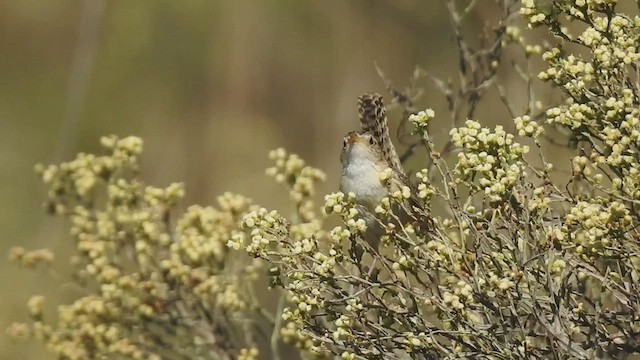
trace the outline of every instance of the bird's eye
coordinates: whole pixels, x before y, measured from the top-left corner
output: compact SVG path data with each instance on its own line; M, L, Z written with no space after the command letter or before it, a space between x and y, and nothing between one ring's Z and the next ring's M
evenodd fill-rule
M369 141L370 145L374 145L375 143L374 139L372 138L374 137L369 137Z
M343 139L343 148L347 146L347 139L345 139L347 138Z

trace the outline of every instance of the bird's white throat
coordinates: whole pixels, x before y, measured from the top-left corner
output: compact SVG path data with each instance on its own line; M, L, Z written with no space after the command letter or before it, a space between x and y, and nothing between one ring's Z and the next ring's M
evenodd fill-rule
M383 197L387 196L388 191L386 187L380 180L380 174L386 167L366 145L360 144L354 144L346 148L342 158L343 167L340 188L341 192L346 194L350 192L355 193L356 198L356 202L372 210L379 204Z

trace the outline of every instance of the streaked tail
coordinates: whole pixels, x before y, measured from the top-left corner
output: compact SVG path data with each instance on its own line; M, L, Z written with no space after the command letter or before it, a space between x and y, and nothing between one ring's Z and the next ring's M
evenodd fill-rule
M359 96L358 101L359 116L361 125L363 131L368 131L374 136L381 148L381 150L389 166L404 174L403 168L394 146L391 141L386 113L386 109L384 105L382 96L376 93L366 93Z

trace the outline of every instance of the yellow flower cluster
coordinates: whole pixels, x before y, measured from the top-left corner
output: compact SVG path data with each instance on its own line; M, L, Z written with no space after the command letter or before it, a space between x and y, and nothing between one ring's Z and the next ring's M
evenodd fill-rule
M471 120L467 120L464 127L452 129L450 133L451 139L454 145L463 150L458 156L458 161L454 171L459 177L457 182L464 182L472 178L478 178L478 188L483 190L485 195L493 202L500 202L510 195L513 188L526 174L522 156L529 151L529 147L515 142L512 134L506 133L502 126L496 126L493 132L486 128L481 127L480 123Z
M409 116L409 121L418 129L422 130L426 129L428 124L435 116L435 112L431 109L427 109L421 112L420 110L417 114L413 114Z
M525 115L523 116L514 118L514 122L519 136L526 137L530 137L534 139L538 139L544 132L544 128L535 122L531 120L529 115Z
M326 176L323 172L318 169L308 166L300 157L295 154L288 154L283 148L279 148L270 152L269 157L276 165L267 169L266 174L275 178L278 183L283 183L288 187L290 197L296 204L297 210L302 222L306 222L312 220L315 216L313 209L313 203L310 198L314 193L315 183L325 180Z
M564 230L565 234L563 238L575 247L575 252L588 258L595 257L608 257L615 256L625 251L623 246L626 239L625 234L633 223L630 211L624 204L614 201L602 204L595 201L591 202L581 201L574 206L566 216Z

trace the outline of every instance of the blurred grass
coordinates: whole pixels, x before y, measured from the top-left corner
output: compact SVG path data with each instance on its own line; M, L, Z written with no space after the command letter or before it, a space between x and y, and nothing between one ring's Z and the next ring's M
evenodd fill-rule
M34 164L64 161L80 151L97 151L99 135L139 135L146 141L142 172L149 183L161 186L177 180L186 182L188 196L183 206L193 203L210 204L225 190L244 193L267 207L284 208L287 194L263 175L269 149L282 146L301 155L313 165L327 171L329 179L320 192L335 191L339 180L339 153L343 134L357 128L355 99L361 92L376 91L387 95L373 65L375 60L397 86L404 87L416 64L444 78L457 76L456 50L442 3L426 1L209 1L199 0L167 1L109 1L101 14L95 37L80 32L84 6L98 4L97 0L77 1L55 0L47 1L24 0L0 2L0 206L1 252L17 245L29 248L52 247L63 260L68 246L63 222L45 217L40 206L45 192L32 170ZM76 295L45 275L20 271L5 261L0 263L0 309L0 329L25 318L24 302L34 293L46 295L52 301ZM51 359L40 344L14 343L0 335L0 359ZM69 90L70 77L83 61L90 62L89 78L79 94ZM429 85L420 105L444 112L444 102ZM506 115L496 98L479 114L493 123ZM69 96L76 96L77 124L60 133L69 116ZM83 38L94 38L92 53L73 59ZM492 12L480 5L473 25L481 24ZM445 125L435 131L436 138L445 138L448 131ZM390 111L392 125L398 122L399 111ZM522 89L514 98L525 95Z

